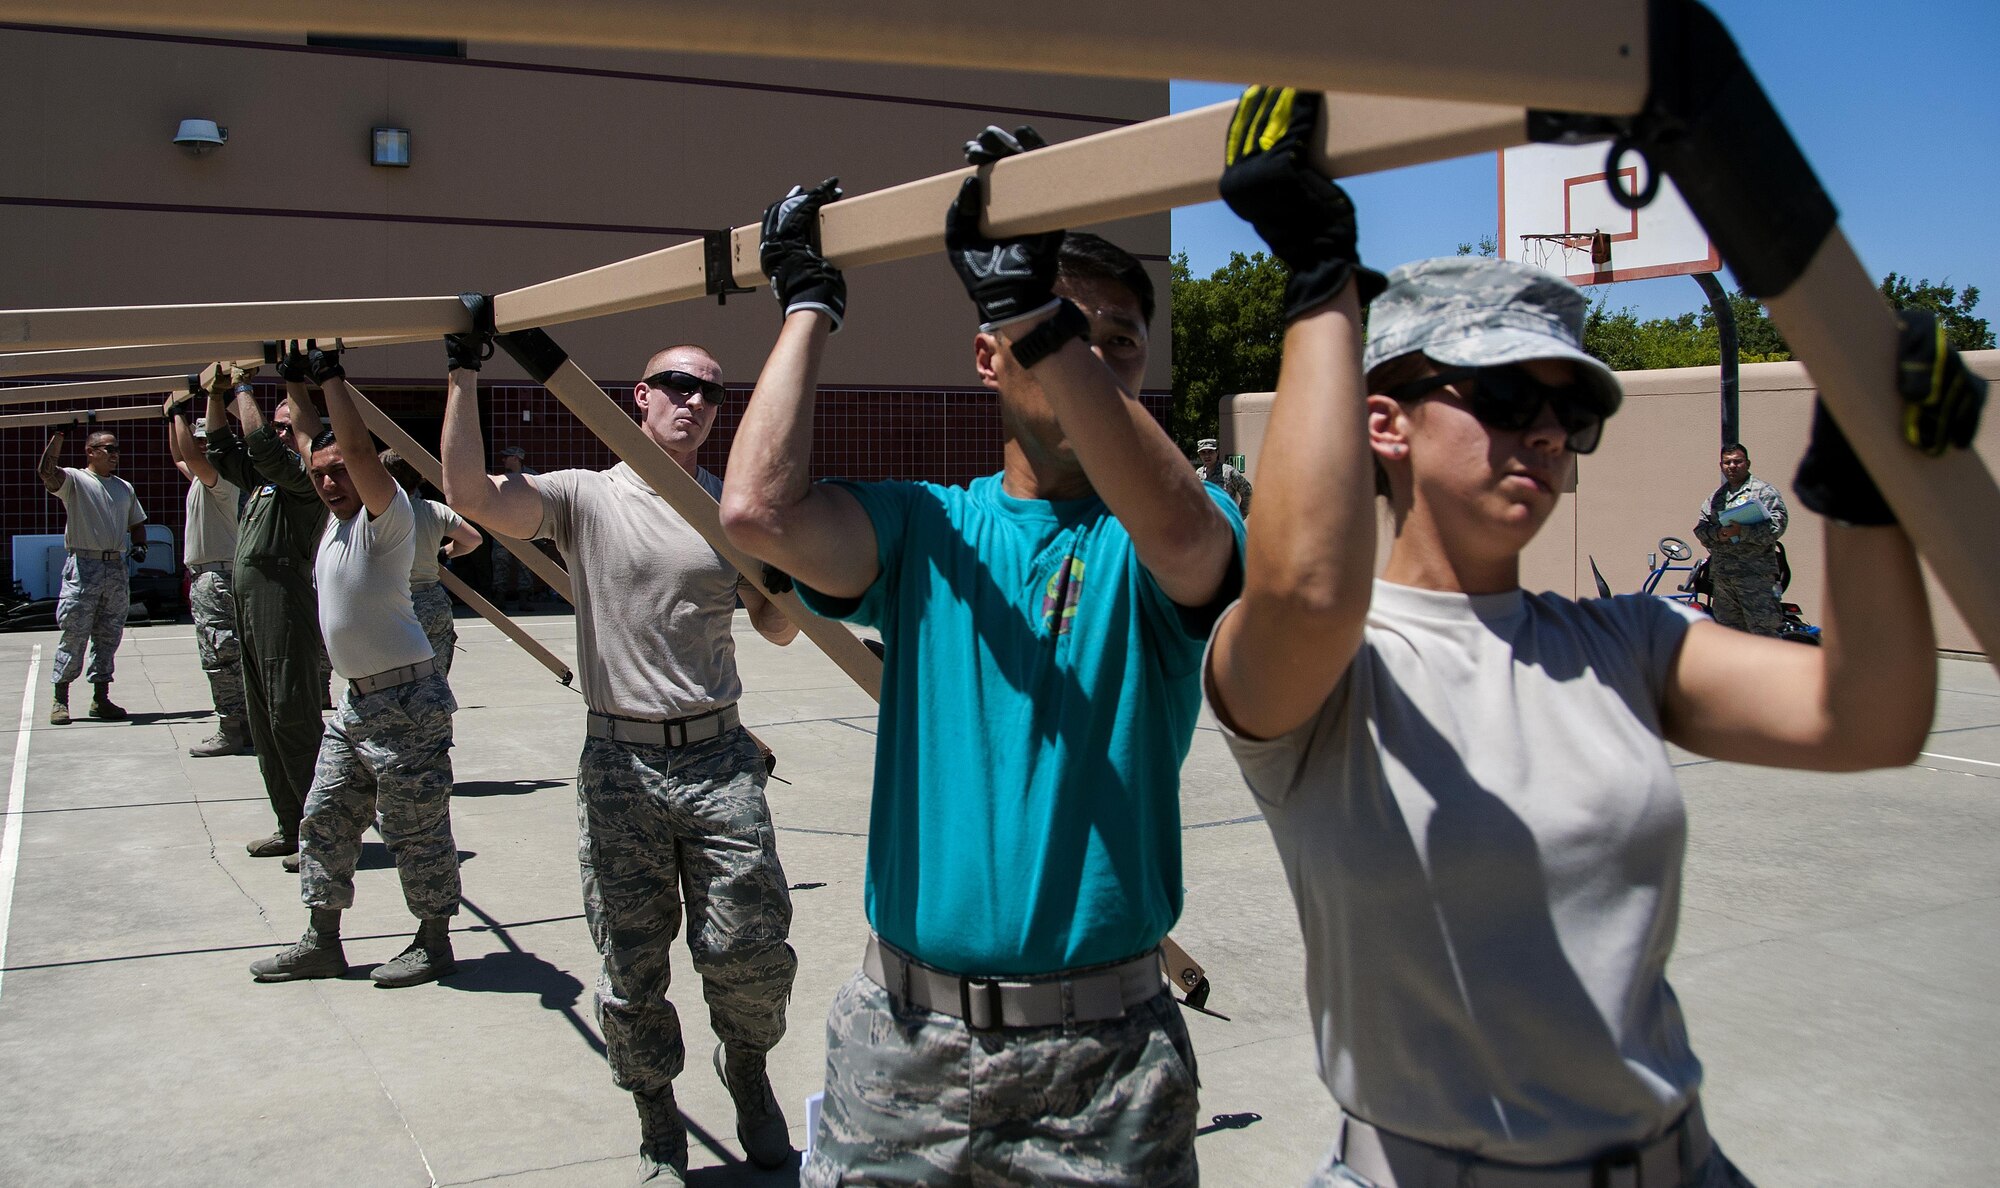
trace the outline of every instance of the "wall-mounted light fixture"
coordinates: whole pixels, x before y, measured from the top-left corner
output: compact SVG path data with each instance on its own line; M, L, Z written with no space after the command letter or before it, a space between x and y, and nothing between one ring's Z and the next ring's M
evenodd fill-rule
M184 119L180 123L172 142L188 150L192 155L200 156L226 143L228 138L228 129L211 120L203 119Z
M408 129L388 127L376 127L372 129L371 148L371 164L375 166L392 167L408 167L410 163L410 133Z

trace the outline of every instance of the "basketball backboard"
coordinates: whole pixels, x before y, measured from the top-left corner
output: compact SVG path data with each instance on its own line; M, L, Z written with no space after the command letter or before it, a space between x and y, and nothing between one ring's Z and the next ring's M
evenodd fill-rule
M1532 145L1506 149L1499 156L1500 221L1498 255L1544 268L1578 284L1596 284L1718 271L1721 257L1671 181L1663 178L1656 198L1636 212L1619 205L1606 185L1608 144ZM1644 164L1637 154L1627 154L1617 165L1626 190L1635 191L1644 184Z

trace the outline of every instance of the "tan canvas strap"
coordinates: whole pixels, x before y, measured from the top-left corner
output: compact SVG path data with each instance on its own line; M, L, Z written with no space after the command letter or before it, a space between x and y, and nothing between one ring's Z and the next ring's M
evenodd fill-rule
M1157 951L1113 965L1027 978L982 978L961 976L924 965L871 934L865 952L863 969L867 976L894 996L914 1006L959 1018L975 1030L1057 1026L1121 1018L1132 1008L1158 995L1165 988Z
M117 549L110 550L68 549L69 554L80 558L104 561L112 561L121 559L124 555L124 551Z
M638 745L680 747L708 741L718 737L737 727L740 721L738 707L732 705L715 711L664 721L647 721L624 718L592 712L588 713L587 730L589 736Z
M350 685L357 694L366 695L411 682L433 674L438 668L434 657L413 664L351 680Z
M212 572L229 573L233 567L232 562L227 560L189 564L188 568L191 573L197 575Z
M1552 1166L1532 1166L1495 1162L1465 1153L1436 1147L1379 1129L1349 1114L1344 1114L1338 1148L1343 1164L1381 1188L1679 1188L1686 1170L1705 1163L1713 1149L1698 1100L1662 1135L1646 1143L1601 1155L1592 1161Z

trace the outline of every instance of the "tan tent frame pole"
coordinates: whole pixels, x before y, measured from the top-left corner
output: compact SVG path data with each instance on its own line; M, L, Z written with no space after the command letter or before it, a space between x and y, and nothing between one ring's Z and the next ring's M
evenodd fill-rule
M1230 105L1218 104L1056 145L991 167L987 221L996 233L1009 234L1091 224L1214 199ZM0 344L67 349L118 347L137 338L156 343L226 343L310 336L358 339L387 335L405 341L470 329L469 316L456 296L392 299L0 311ZM1527 136L1524 110L1480 104L1334 95L1320 145L1321 166L1343 176L1405 166L1523 143ZM500 331L536 328L703 297L707 291L703 244L692 242L494 296L494 312ZM966 170L955 171L846 199L823 212L822 241L829 258L845 268L915 257L941 250L944 215ZM758 227L753 224L733 230L732 267L734 282L747 288L763 282L757 260Z
M5 406L46 401L171 393L185 390L189 377L182 375L146 377L45 385L0 390L0 406Z
M349 392L368 427L374 435L412 464L427 481L442 490L442 470L440 461L350 383ZM486 525L480 524L490 538L517 558L573 606L575 601L569 576L565 570L533 544L495 531Z
M572 684L573 672L556 655L503 612L448 570L440 568L439 581L453 595L477 612L543 665L565 685Z
M175 344L91 348L68 350L0 353L0 379L21 376L47 376L160 367L203 366L220 360L247 366L260 365L265 359L267 342L261 340L212 343L195 345ZM349 347L384 346L433 340L430 335L404 335L383 337L350 339L344 344Z
M37 427L42 426L67 427L73 425L93 429L97 424L161 417L160 405L154 404L142 405L92 409L58 410L0 416L0 429Z
M751 6L699 0L571 0L557 7L540 0L484 0L475 10L444 0L327 0L309 5L237 0L185 0L167 13L143 0L0 0L0 20L120 28L174 27L247 33L334 33L612 48L722 53L1151 79L1247 80L1387 95L1430 96L1575 111L1629 113L1638 110L1647 90L1648 6L1645 0L1606 0L1540 5L1498 5L1460 0L1404 0L1390 7L1353 0L1271 0L1248 7L1191 0L1160 0L1138 20L1130 10L1058 0L1016 0L1004 21L1018 36L997 36L993 12L964 4L866 2L829 6L805 0L768 0ZM1437 52L1441 43L1479 47L1477 57Z
M566 358L541 382L662 497L743 575L756 582L765 569L763 563L734 546L721 531L718 502L652 440L628 414L574 363ZM816 616L804 606L795 593L769 594L765 595L779 605L792 622L872 698L881 700L881 661L845 625Z

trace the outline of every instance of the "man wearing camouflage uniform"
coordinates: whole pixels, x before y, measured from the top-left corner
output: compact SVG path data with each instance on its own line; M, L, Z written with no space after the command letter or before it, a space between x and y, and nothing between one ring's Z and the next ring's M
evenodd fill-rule
M733 542L790 574L810 609L881 629L885 654L866 881L867 934L861 967L829 1007L825 1098L801 1184L1125 1184L1164 1188L1196 1184L1197 1089L1191 1042L1162 974L1159 947L1182 907L1179 775L1200 712L1199 662L1210 627L1240 587L1242 523L1228 494L1198 480L1162 427L1138 402L1153 307L1153 284L1136 258L1097 236L1057 231L996 241L982 233L983 178L965 180L945 226L946 253L982 316L972 353L980 380L997 395L1004 435L1000 470L961 488L909 482L808 482L818 358L844 313L845 282L816 248L820 206L839 194L835 183L793 193L766 211L761 260L786 317L732 447L722 517ZM978 166L1029 140L990 129L967 149Z
M1221 487L1235 502L1240 513L1247 515L1252 493L1252 485L1245 475L1227 462L1217 462L1217 439L1202 439L1197 445L1198 464L1195 472L1204 481Z
M1720 624L1761 635L1779 636L1783 626L1779 560L1776 545L1786 530L1788 514L1783 498L1774 487L1751 475L1747 449L1734 442L1721 449L1720 462L1723 483L1702 507L1694 535L1710 551L1709 572L1713 587L1712 604L1714 617Z
M452 714L457 707L412 605L408 578L417 542L410 497L384 468L346 384L337 351L312 350L308 367L324 398L334 430L313 440L309 466L315 487L331 515L316 554L319 614L336 672L349 683L333 717L326 726L302 823L302 898L310 911L309 927L299 942L250 966L257 982L340 977L347 969L339 934L339 916L354 900L353 878L365 829L374 823L395 860L407 907L420 922L414 939L399 955L370 972L378 987L414 986L456 972L448 928L460 905L460 875L450 822ZM294 425L313 426L316 420L301 386L289 386Z
M64 540L66 553L56 617L61 634L54 657L51 725L69 723L68 688L83 669L86 643L90 651L90 678L95 692L88 712L94 718L116 722L129 715L110 700L109 689L130 600L123 538L128 536L134 560L145 558L144 513L129 482L116 476L120 448L115 434L99 430L86 436L86 469L62 467L57 462L65 435L59 430L50 435L37 471L47 490L63 502L66 513Z
M190 601L200 664L209 682L218 720L217 733L189 748L192 757L211 757L249 753L251 746L238 641L232 570L238 535L239 487L226 479L207 461L205 419L192 419L192 398L200 392L197 384L189 393L168 398L165 405L169 446L177 468L189 484L185 507L184 562L191 576Z
M687 908L687 942L719 1040L713 1061L736 1106L738 1139L752 1164L774 1169L792 1158L786 1122L766 1075L766 1054L782 1037L797 958L787 942L792 910L765 797L766 769L758 748L739 722L732 624L739 596L756 631L776 644L790 643L797 628L626 463L605 471L486 474L475 387L483 340L468 334L446 339L451 370L441 451L447 502L497 533L556 542L575 593L579 678L590 712L579 769L579 851L586 915L604 966L596 990L597 1015L615 1084L632 1092L641 1120L640 1179L657 1184L682 1184L687 1164L687 1137L672 1088L685 1060L679 1017L668 997L670 946ZM724 396L720 366L704 348L686 344L655 353L633 393L645 435L714 495L721 482L694 462ZM546 379L564 359L556 345L534 330L501 339L536 379Z
M440 672L449 678L457 640L452 598L440 581L440 548L446 557L461 557L480 547L484 540L480 531L443 503L425 499L420 493L422 477L415 467L393 450L384 450L380 456L385 468L410 497L415 521L415 555L410 577L411 596L417 617L436 655Z
M241 513L233 570L238 643L249 728L265 788L277 821L277 832L246 844L246 851L258 858L296 855L299 827L319 748L323 686L318 673L319 626L311 563L327 513L296 450L287 409L281 407L267 424L245 370L217 368L207 401L208 461L221 477L249 493ZM233 415L240 425L240 433L228 421Z

